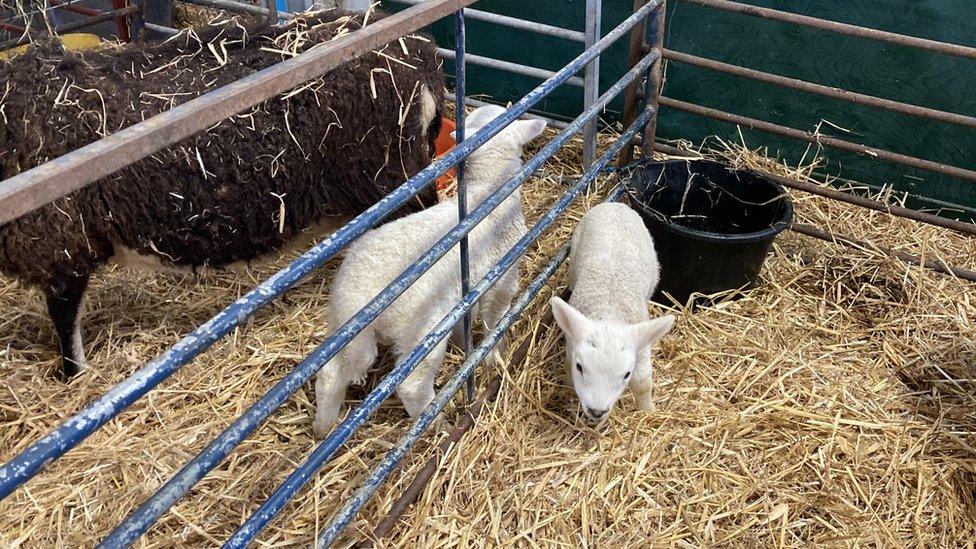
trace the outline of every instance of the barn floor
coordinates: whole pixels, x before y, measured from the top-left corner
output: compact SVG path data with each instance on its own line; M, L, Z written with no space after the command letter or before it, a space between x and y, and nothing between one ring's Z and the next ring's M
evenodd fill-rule
M549 295L565 284L563 271L514 330L517 340L535 337L526 363L504 379L500 397L465 437L384 546L413 547L502 546L588 547L699 546L964 546L976 537L976 356L976 286L865 251L847 249L786 232L777 241L763 271L763 283L744 298L693 314L680 309L678 325L655 356L657 412L637 412L629 394L599 431L576 422L572 390L562 382L561 339L555 329L535 331ZM7 547L89 547L128 514L329 333L324 321L334 261L270 306L0 504L0 545ZM55 380L54 337L39 296L0 278L0 459L7 460L282 265L286 259L249 273L193 277L110 270L94 280L86 323L91 371L67 384ZM309 426L313 394L310 383L136 544L140 547L211 547L224 540L314 447ZM261 536L261 547L303 547L409 424L401 407L387 403ZM795 193L798 220L843 234L976 269L976 239ZM432 452L434 443L424 440L349 529L351 537L369 532ZM578 172L577 150L569 150L526 185L527 215L537 219ZM563 220L522 268L527 280L569 234L573 221ZM600 199L596 194L576 203L574 217Z

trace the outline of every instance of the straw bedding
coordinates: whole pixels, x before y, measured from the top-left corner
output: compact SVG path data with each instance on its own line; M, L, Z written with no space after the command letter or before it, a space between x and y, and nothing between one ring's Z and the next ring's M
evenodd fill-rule
M557 330L538 325L548 297L565 283L564 270L513 330L515 343L534 337L527 360L505 378L500 396L455 450L384 546L415 547L500 546L534 547L703 546L964 546L976 537L976 385L972 371L976 358L976 286L881 256L785 233L776 242L763 271L763 283L744 298L691 314L678 307L679 323L655 355L657 413L637 412L627 394L609 421L595 430L576 421L576 402L562 378L562 342ZM333 261L51 466L0 505L0 545L11 547L89 546L119 522L330 332L324 322ZM93 370L67 384L53 380L56 361L41 300L5 278L0 281L0 456L8 459L289 260L284 256L277 264L241 274L217 274L200 278L111 270L93 282L88 325L99 327L89 345ZM182 500L139 542L138 547L210 547L225 539L314 446L310 436L311 385L288 401L271 420ZM263 547L303 546L409 424L395 399L389 401L261 536ZM798 219L836 232L971 268L976 267L976 240L794 192ZM578 148L565 151L525 186L527 217L536 219L579 172ZM429 455L434 443L425 439L353 524L346 541L366 535ZM574 220L605 192L610 175L602 189L582 199L529 256L522 278L531 277L570 233ZM739 165L769 164L780 174L805 179L813 168L789 169L754 152L732 147L725 155ZM481 370L481 385L495 373Z

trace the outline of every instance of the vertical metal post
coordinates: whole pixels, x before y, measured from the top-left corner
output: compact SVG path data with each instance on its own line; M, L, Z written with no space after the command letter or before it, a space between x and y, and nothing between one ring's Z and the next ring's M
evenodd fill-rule
M261 0L260 3L261 7L268 9L268 15L264 18L263 25L272 26L279 24L277 0Z
M465 61L466 43L464 9L459 9L455 15L455 101L456 109L455 120L456 128L455 132L456 142L460 143L464 140L465 98ZM462 298L470 291L468 238L466 234L459 242L460 253L461 293ZM458 210L459 222L467 216L467 191L464 177L465 173L465 161L461 161L456 167ZM462 323L465 357L469 356L473 347L472 328L472 320L470 311L463 315ZM473 402L476 378L473 372L467 381L466 389L467 399L469 403Z
M119 39L123 42L130 42L129 25L125 16L116 17L116 25ZM119 10L126 7L126 0L112 0L112 10Z
M648 31L648 42L659 54L658 59L651 68L645 86L644 100L648 108L652 108L656 110L646 126L642 135L642 153L645 158L649 158L653 150L659 112L659 99L662 91L664 62L663 52L666 27L666 21L667 1L663 0L660 5L650 16L647 27Z
M645 18L630 31L628 69L633 68L646 53L645 39L647 22ZM636 118L639 103L638 90L640 78L627 87L624 96L624 108L622 118L622 128L628 128ZM633 146L627 146L622 150L618 162L618 166L623 166L631 162L633 155ZM647 0L633 0L632 12L636 12L646 4Z
M130 30L131 39L134 41L138 39L147 40L155 40L169 37L152 29L146 28L145 24L148 23L168 27L172 26L172 6L173 0L136 0L136 3L141 4L141 9L138 15L138 29L136 29L137 23L135 16L133 19Z
M129 34L131 42L135 42L142 38L142 34L144 29L144 14L148 0L132 0L132 3L140 9L133 13L129 21Z
M589 48L601 38L601 28L602 0L586 0L585 27L585 47ZM588 109L597 99L599 95L599 85L600 57L598 56L586 66L584 74L584 91L583 110ZM598 123L598 117L585 126L583 138L583 170L587 169L596 158Z

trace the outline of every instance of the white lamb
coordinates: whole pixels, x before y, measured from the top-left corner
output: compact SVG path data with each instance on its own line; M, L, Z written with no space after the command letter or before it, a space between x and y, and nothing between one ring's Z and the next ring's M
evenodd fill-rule
M318 372L316 383L316 415L312 425L315 436L324 436L338 416L349 382L361 383L376 359L378 343L392 346L398 360L402 360L460 299L459 247L455 246L335 357ZM350 246L334 282L329 320L335 328L344 323L458 222L457 202L455 198L422 211L391 222L367 233ZM523 147L543 132L547 124L540 120L518 120L469 155L465 163L469 212L521 169ZM482 278L526 232L520 191L516 190L469 233L470 276L473 283ZM434 379L442 364L447 345L446 339L438 344L396 390L409 415L415 419L434 396ZM518 267L517 263L487 292L473 312L489 327L493 327L507 310L518 287ZM465 123L466 135L470 136L504 111L501 106L484 106L472 112Z
M659 265L651 237L640 216L626 205L618 203L603 203L592 208L583 216L572 236L569 273L570 304L555 296L550 301L553 314L565 337L567 368L585 416L590 422L599 422L606 418L628 384L635 395L638 407L643 410L653 410L651 347L672 328L675 318L671 315L649 320L647 302L659 282Z

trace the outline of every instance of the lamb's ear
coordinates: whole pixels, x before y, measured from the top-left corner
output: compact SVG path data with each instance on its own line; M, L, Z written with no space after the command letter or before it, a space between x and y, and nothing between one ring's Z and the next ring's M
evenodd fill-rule
M557 296L550 299L551 310L557 323L564 333L570 340L579 341L589 325L589 319L576 309Z
M637 348L640 349L654 344L670 331L674 324L676 319L673 315L667 315L631 326L631 332Z
M546 128L546 121L538 119L532 119L530 120L517 120L511 124L511 128L515 131L518 136L519 141L523 146L526 145L543 133Z
M466 135L475 132L505 112L506 108L496 105L485 105L475 109L465 117L465 121Z

